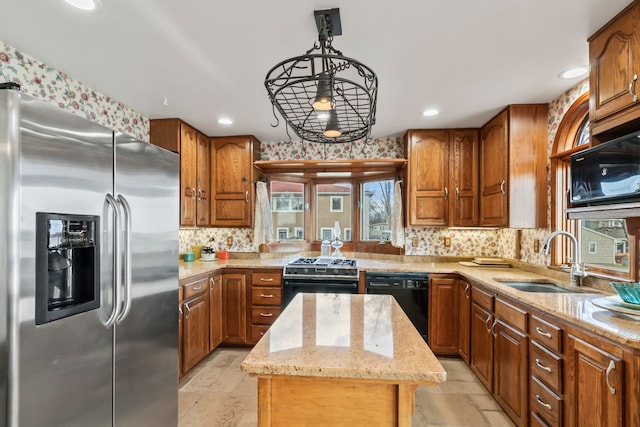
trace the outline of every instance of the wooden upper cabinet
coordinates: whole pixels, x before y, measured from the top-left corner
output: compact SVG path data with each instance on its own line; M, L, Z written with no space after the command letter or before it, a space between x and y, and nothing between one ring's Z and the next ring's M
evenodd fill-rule
M192 127L176 118L177 119L159 119L150 121L150 140L153 144L180 154L180 226L208 226L209 222L210 172L209 138Z
M517 228L545 228L547 221L548 105L544 104L510 105L480 129L480 225Z
M613 19L589 39L590 75L589 79L590 89L590 118L592 122L591 126L593 134L597 134L640 117L640 103L637 102L640 89L638 79L640 75L640 3L635 2Z
M477 175L478 139L476 130L409 130L405 136L406 151L409 165L407 180L408 195L407 200L407 222L409 226L444 226L455 225L466 226L477 225Z
M259 158L260 143L254 136L239 136L235 137L217 137L211 138L211 164L215 166L211 178L211 201L210 208L212 226L235 227L251 227L253 223L253 210L255 195L255 184L250 181L258 178L254 170L253 162ZM246 181L241 180L245 177Z

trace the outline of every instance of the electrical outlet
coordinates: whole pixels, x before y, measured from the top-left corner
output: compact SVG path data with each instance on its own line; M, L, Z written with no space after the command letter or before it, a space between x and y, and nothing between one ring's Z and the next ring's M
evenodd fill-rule
M540 240L538 239L534 239L533 245L533 249L535 253L539 253L540 251Z
M446 247L450 247L451 245L451 237L444 237L444 246Z
M233 238L230 234L228 237L227 235L227 246L229 247L233 246Z
M419 238L417 237L413 237L411 242L412 246L412 247L417 248L419 245Z

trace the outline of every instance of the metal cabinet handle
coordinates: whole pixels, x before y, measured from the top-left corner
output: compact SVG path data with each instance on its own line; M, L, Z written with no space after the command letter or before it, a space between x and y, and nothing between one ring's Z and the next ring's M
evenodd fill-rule
M203 193L201 189L198 189L197 192L197 200L203 200Z
M470 285L471 284L467 283L464 290L464 294L466 298L469 298L470 296Z
M497 335L495 328L497 324L497 318L495 318L493 323L491 327L491 332L494 337L494 338L498 336Z
M637 73L636 75L635 73L632 80L629 84L629 93L631 96L634 102L638 101L638 97L635 90L636 84L638 77Z
M504 180L502 180L500 185L500 189L502 194L505 194L505 187L506 181Z
M445 199L448 199L448 187L445 187L444 190L445 195L444 196Z
M549 410L552 410L552 406L548 403L544 402L541 398L540 395L536 394L535 398L536 398L537 403L546 408Z
M113 264L114 268L113 283L113 311L105 321L105 326L108 328L114 325L120 312L120 274L118 273L120 270L120 253L119 230L119 211L116 199L110 194L106 194L105 199L107 203L111 208L114 216L113 223L114 228L113 233Z
M272 294L260 294L260 297L263 298L274 298L274 295Z
M489 315L485 321L485 327L488 333L492 333L491 332L489 324L492 317L492 316L490 313Z
M179 320L183 320L182 319L183 314L184 314L181 306L179 306L179 316L180 314Z
M458 187L456 187L455 190L455 196L456 200L459 200L460 196L460 192Z
M612 371L616 368L615 364L613 360L610 360L605 376L606 384L608 386L609 390L612 395L615 395L616 391L616 389L611 385L610 381L610 377L611 371Z
M131 215L131 209L129 204L125 197L119 194L116 199L122 207L124 214L123 221L125 226L124 229L124 252L123 256L124 288L125 292L124 297L124 305L121 313L118 317L117 322L119 324L127 317L130 311L132 303L132 278L131 261L132 257L131 252L131 224L132 220Z
M542 330L538 327L535 328L535 329L537 333L547 338L551 338L552 336L551 334Z
M551 374L552 370L551 368L544 365L542 363L540 359L536 358L535 361L536 366L537 366L541 369L546 371Z
M201 285L193 288L191 289L194 291L198 291L202 289L202 286Z
M215 282L213 278L214 277L210 277L209 282L210 280L210 286L212 290L215 286Z
M245 195L246 202L249 202L249 191L247 191L246 190Z
M197 193L196 189L192 187L191 189L192 195L192 199L196 199L197 197Z
M262 313L261 311L260 316L265 317L271 317L274 315L271 313Z
M185 312L185 318L188 319L191 312L188 302L184 304Z
M272 278L266 278L262 277L261 279L260 277L260 281L265 282L273 282L274 279Z

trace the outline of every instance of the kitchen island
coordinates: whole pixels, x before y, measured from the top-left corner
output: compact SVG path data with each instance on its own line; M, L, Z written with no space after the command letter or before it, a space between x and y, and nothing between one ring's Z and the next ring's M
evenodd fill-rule
M298 294L242 363L241 370L258 377L258 426L291 425L357 425L410 426L414 405L414 394L418 385L434 385L446 381L446 372L393 297L387 295L319 294Z

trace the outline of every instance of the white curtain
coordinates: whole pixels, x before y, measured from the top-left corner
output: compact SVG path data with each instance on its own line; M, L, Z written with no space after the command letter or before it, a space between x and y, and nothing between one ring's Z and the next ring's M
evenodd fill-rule
M405 242L403 222L403 216L401 186L401 181L397 180L396 179L394 187L394 194L392 210L391 227L391 243L394 247L403 248L405 247Z
M273 231L270 202L267 191L266 183L259 181L256 184L256 197L254 223L254 243L258 246L261 244L269 244L273 242Z

